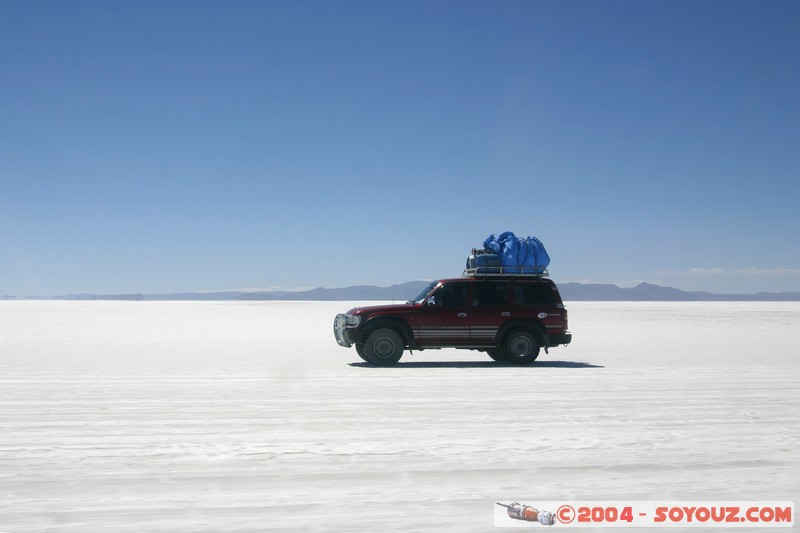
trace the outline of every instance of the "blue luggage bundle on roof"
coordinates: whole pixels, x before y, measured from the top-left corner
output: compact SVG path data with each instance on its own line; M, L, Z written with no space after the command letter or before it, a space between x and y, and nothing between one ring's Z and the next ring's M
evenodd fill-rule
M550 258L542 242L536 237L518 238L511 232L504 232L497 236L491 234L484 242L484 251L473 250L473 254L468 260L466 273L477 274L492 274L496 273L513 274L546 275L546 269L550 262ZM492 256L498 258L493 260Z

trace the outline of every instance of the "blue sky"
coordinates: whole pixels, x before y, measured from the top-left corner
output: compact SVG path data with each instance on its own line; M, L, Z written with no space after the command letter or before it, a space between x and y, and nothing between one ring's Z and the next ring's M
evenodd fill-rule
M31 295L376 285L460 275L467 253L492 232L539 236L549 251L554 280L621 283L654 282L686 289L737 292L800 290L800 148L800 3L793 1L570 1L476 2L472 1L70 2L5 0L0 7L0 294Z

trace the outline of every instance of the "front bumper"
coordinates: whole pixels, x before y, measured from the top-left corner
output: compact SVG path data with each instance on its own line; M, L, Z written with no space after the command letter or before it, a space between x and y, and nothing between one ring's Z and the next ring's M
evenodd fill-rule
M337 314L334 320L333 327L334 334L337 342L340 346L351 348L352 344L347 337L346 332L347 332L346 323L346 314Z
M345 347L349 347L362 341L364 331L358 328L362 318L358 316L347 314L337 314L334 320L333 327L336 340L339 345Z

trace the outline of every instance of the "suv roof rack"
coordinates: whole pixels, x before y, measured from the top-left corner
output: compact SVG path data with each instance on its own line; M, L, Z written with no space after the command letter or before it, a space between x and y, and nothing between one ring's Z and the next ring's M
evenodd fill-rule
M463 271L462 277L484 278L485 277L510 277L538 279L549 276L547 269L542 269L538 267L523 266L505 267L499 266L497 267L484 267L468 268Z

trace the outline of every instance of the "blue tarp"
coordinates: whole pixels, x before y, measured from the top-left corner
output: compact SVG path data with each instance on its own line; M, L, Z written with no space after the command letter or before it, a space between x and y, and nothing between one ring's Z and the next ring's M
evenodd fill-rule
M511 232L504 232L498 236L490 235L484 242L484 249L499 255L504 272L511 273L523 273L542 274L550 262L550 258L541 241L535 237L518 238Z

